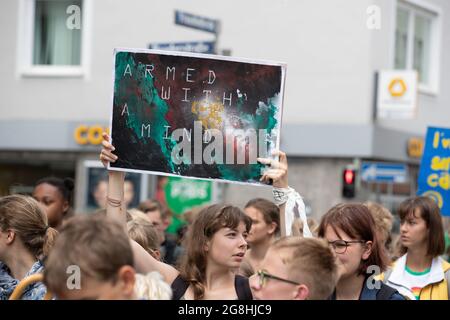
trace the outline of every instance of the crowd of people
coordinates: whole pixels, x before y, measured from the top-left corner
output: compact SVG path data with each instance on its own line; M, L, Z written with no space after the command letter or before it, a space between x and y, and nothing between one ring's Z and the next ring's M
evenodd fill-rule
M108 171L108 182L105 208L89 215L74 214L70 204L74 184L70 179L46 178L37 182L31 197L22 195L11 195L0 198L0 300L10 299L22 280L36 274L42 275L41 280L25 286L21 299L122 299L249 300L254 299L275 300L448 300L450 296L450 265L446 251L446 234L439 208L431 198L418 196L407 199L399 206L400 232L398 238L392 234L393 216L387 209L376 203L347 203L337 204L324 213L319 223L302 215L294 219L289 202L293 201L301 207L301 198L288 184L288 167L286 154L278 151L279 160L258 159L268 167L260 181L271 181L274 188L274 202L262 198L250 199L243 209L233 205L214 204L186 215L188 223L178 239L169 238L165 231L170 223L170 211L157 200L147 200L134 209L128 208L124 193L125 173L117 171ZM99 157L104 165L117 160L108 135L104 134L103 148Z

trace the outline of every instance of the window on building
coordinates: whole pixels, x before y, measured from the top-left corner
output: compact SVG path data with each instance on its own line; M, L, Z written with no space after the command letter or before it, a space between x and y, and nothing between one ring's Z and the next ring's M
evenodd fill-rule
M413 69L417 70L419 79L419 89L426 91L437 92L439 53L439 24L440 14L435 10L419 6L416 0L406 0L404 1L398 1L396 16L395 45L394 69Z
M84 76L88 74L87 70L89 35L89 16L92 0L19 0L19 29L18 70L21 75L34 77L59 76L63 77L70 76Z
M33 51L33 65L80 65L81 61L81 27L74 26L74 19L73 14L77 14L77 11L71 10L67 14L67 9L71 6L76 6L81 9L82 4L80 0L62 0L58 1L52 0L36 0L35 5ZM80 19L81 17L81 10L80 11Z

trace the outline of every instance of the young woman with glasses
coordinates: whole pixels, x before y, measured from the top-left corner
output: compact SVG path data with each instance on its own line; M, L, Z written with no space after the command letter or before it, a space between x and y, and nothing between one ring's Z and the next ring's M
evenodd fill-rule
M376 234L375 223L367 207L362 204L339 204L330 209L322 218L319 228L318 235L326 240L336 255L340 277L337 283L335 291L330 298L340 300L405 300L395 289L393 289L384 284L380 281L376 281L374 276L385 270L387 263L387 258L385 250L383 246L378 240Z

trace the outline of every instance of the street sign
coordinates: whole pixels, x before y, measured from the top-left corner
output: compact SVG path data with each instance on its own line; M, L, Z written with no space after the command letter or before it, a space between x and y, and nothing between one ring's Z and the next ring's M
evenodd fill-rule
M366 162L362 162L361 167L361 180L368 182L385 182L402 183L407 182L408 178L408 170L406 164L386 163Z
M162 43L152 43L149 45L149 49L154 49L174 51L192 52L199 53L206 53L211 54L215 53L215 41L197 41L195 42L184 42Z
M178 9L175 13L175 24L212 33L216 34L219 33L219 22L220 21L204 17L198 16L184 12L178 11Z

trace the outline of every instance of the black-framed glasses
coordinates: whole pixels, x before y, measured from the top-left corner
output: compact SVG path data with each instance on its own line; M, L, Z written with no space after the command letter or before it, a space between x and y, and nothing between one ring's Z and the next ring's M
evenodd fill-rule
M261 288L265 286L267 282L267 279L272 279L288 283L296 285L300 285L300 283L288 279L284 279L270 274L263 270L258 270L256 273L258 277L259 281L259 284Z
M328 243L333 249L337 254L342 254L346 252L348 246L353 243L365 243L365 241L363 240L352 240L348 241L339 239L339 240L332 241L328 241Z

